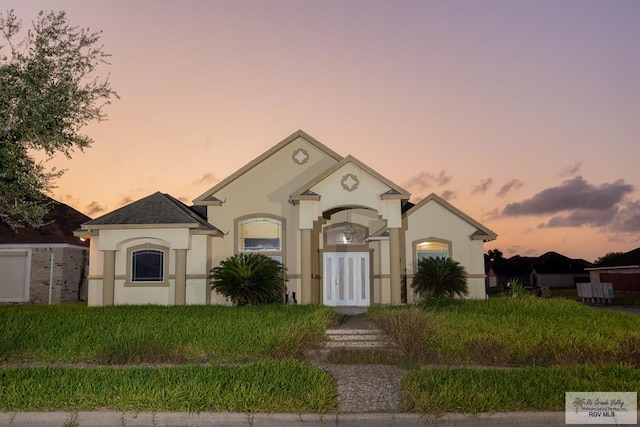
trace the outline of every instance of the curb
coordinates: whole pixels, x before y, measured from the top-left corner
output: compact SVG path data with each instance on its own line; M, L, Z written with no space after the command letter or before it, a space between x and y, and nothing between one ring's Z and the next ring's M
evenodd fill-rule
M469 415L461 414L425 415L409 413L299 414L276 413L272 414L260 413L253 414L247 413L205 412L200 413L93 411L67 412L58 411L56 412L32 412L0 413L0 426L89 427L116 426L138 427L147 426L187 426L194 427L205 426L254 427L263 426L302 425L306 427L351 426L413 426L417 425L438 426L488 426L499 427L513 426L530 427L545 425L545 427L565 425L565 412L521 412Z

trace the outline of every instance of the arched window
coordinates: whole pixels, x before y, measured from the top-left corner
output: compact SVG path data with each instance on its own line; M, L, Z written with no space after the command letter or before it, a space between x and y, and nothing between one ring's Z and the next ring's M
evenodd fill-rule
M254 217L244 218L237 221L237 247L239 253L259 252L271 257L282 262L283 246L283 220L277 218L266 216L258 216Z
M330 225L324 228L324 244L329 246L338 245L361 245L365 244L365 239L368 233L368 229L361 225L348 222L341 223Z
M164 282L165 278L165 251L154 249L140 249L132 251L131 256L131 282Z
M415 246L416 262L424 258L449 258L450 256L451 248L450 243L438 240L430 240L426 240L417 242Z

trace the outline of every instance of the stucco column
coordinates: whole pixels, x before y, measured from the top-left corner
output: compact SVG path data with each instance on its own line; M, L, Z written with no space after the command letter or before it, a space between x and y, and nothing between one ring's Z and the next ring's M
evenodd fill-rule
M175 264L176 271L175 278L175 292L174 305L185 305L186 303L186 249L176 249L175 252L176 259Z
M301 304L312 304L311 267L311 229L300 229L301 237L301 293L299 300Z
M114 305L115 272L115 256L116 252L113 250L103 251L104 255L103 264L102 299L102 306Z
M400 228L389 228L389 238L390 260L390 276L391 298L391 304L401 304L401 280L400 257Z

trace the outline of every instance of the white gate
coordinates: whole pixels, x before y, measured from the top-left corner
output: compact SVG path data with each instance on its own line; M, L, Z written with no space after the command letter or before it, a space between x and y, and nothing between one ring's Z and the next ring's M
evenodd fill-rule
M325 252L323 255L323 304L330 306L359 306L361 307L370 305L370 287L369 252Z

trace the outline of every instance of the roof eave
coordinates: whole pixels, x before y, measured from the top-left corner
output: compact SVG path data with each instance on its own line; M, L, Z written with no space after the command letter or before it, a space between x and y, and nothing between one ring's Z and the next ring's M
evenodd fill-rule
M92 233L95 230L106 230L129 229L159 229L182 228L198 228L201 224L195 222L193 223L169 223L147 224L93 224L87 223L83 224L83 228L80 230L85 230Z
M585 268L586 271L607 270L624 269L640 269L640 265L626 265L628 266L623 266L595 267Z
M321 196L316 194L314 195L310 195L301 194L297 195L293 195L289 198L294 202L297 201L306 200L319 201L321 198Z

